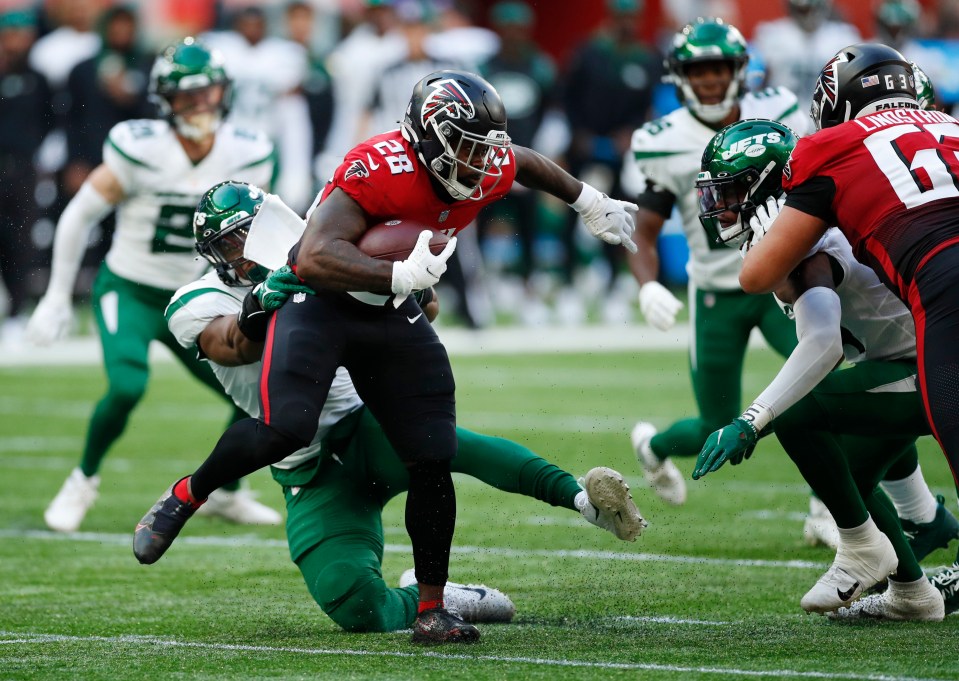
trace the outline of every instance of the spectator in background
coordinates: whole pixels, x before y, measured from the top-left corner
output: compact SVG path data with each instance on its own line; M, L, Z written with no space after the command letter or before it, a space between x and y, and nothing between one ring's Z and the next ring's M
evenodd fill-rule
M70 73L76 64L95 55L100 46L100 36L95 32L94 28L103 3L98 0L54 0L45 4L47 15L58 27L37 41L30 55L30 65L45 76L50 86L55 92L64 88Z
M67 139L67 165L64 172L64 186L68 196L74 195L93 168L102 162L102 146L111 127L124 120L152 117L153 107L147 102L147 89L152 56L141 49L138 39L138 20L134 10L126 6L117 6L106 11L99 20L101 47L96 55L79 63L70 73L67 83L70 105L65 117L65 127Z
M314 30L316 14L313 6L307 0L293 0L286 5L284 16L287 35L290 40L300 45L306 50L308 62L308 72L302 84L302 92L307 102L313 134L312 156L314 160L325 144L332 120L334 103L332 81L321 56L314 48ZM326 179L318 176L316 180L321 182Z
M564 106L571 130L571 142L567 153L568 171L613 197L621 196L619 181L624 153L629 149L632 131L648 120L654 88L661 76L661 58L639 41L637 31L643 6L641 0L607 0L608 20L600 32L581 45L572 57L565 82ZM572 282L576 258L575 235L577 217L571 213L565 235L566 261L564 274L568 284ZM557 300L560 317L567 322L581 321L584 315L579 298L568 291ZM622 261L622 254L602 247L611 265L611 277L615 275Z
M877 7L875 18L876 40L892 47L909 56L903 49L914 45L914 40L918 27L921 10L917 0L883 0Z
M766 63L769 86L787 88L799 97L799 109L808 112L815 83L823 64L829 61L836 52L846 46L860 42L861 37L857 29L849 23L831 18L832 12L832 0L786 0L789 16L758 24L754 36L754 45ZM797 130L801 135L806 131Z
M503 99L509 118L511 139L516 144L535 148L534 142L548 108L555 104L556 68L550 57L535 44L531 34L535 18L533 11L526 2L507 0L494 5L490 13L490 21L500 39L500 50L481 67L481 73L497 90ZM504 226L518 237L519 253L518 272L527 288L527 297L519 312L524 322L534 325L543 321L549 312L528 286L535 265L534 246L537 228L538 195L515 183L509 194L501 202L480 213L480 239L484 241L491 227Z
M30 262L33 250L32 228L41 215L34 199L36 182L35 155L44 137L53 127L50 91L46 79L28 64L29 54L36 37L36 19L33 13L26 11L14 11L0 15L0 139L0 273L7 292L0 291L0 320L8 317L3 327L3 340L14 340L20 336L24 322L19 317L30 291Z
M309 70L307 50L300 44L283 38L268 37L266 15L261 7L251 4L239 8L233 16L232 30L210 32L203 37L206 43L223 54L234 84L233 104L228 118L236 127L265 132L275 142L279 156L279 173L274 189L291 208L303 215L313 198L314 190L312 178L312 126L307 102L301 88Z
M371 99L374 84L386 66L403 57L407 49L406 41L397 29L398 22L392 0L364 0L364 21L353 29L336 47L327 59L326 65L332 77L335 104L333 120L326 145L316 165L317 176L323 180L331 176L342 160L346 152L362 139L360 131L361 118Z

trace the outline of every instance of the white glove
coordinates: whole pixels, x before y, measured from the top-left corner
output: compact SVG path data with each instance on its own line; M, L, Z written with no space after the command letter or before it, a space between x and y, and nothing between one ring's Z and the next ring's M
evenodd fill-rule
M428 230L423 230L420 234L414 248L407 259L393 264L391 290L395 294L393 303L394 308L398 308L410 293L428 288L437 284L447 267L446 263L456 247L456 237L451 238L441 253L437 255L433 255L428 244L433 234Z
M743 258L748 251L762 240L771 227L785 202L785 194L777 200L774 196L768 197L764 204L757 206L754 216L749 219L749 226L752 231L752 236L744 242L740 249Z
M582 218L584 223L591 235L611 245L623 245L630 253L636 253L639 247L630 239L635 229L635 216L638 206L632 203L611 199L590 185L583 183L583 188L580 195L574 203L569 204Z
M28 322L25 333L27 339L37 345L46 346L66 336L72 324L73 318L73 310L71 298L57 294L46 294L40 301Z
M638 297L641 311L648 323L660 330L666 331L675 324L677 312L685 305L666 288L654 280L641 286Z

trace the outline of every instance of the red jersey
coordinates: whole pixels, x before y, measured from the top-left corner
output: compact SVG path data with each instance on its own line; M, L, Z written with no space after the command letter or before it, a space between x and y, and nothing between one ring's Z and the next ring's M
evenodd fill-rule
M495 186L479 200L444 201L437 193L428 170L416 157L411 144L405 140L398 129L371 138L353 148L346 156L323 191L322 202L337 186L360 205L374 224L393 219L402 218L442 231L451 236L472 222L483 207L505 196L512 186L516 172L515 158L511 149L501 164L502 174ZM483 185L492 187L494 180L490 177Z
M838 226L851 244L858 260L868 265L905 299L906 289L916 271L930 255L959 238L959 121L939 111L895 109L864 116L800 139L784 169L783 182L788 204Z

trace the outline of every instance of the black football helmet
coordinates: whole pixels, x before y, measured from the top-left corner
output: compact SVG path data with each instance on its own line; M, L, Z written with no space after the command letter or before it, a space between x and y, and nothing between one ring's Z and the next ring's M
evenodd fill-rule
M499 181L502 175L501 165L507 157L510 139L506 132L507 119L504 104L493 86L478 75L462 71L445 70L429 74L415 85L401 128L404 138L411 143L418 158L454 200L478 200L486 196Z
M913 68L908 60L896 50L880 43L862 43L847 47L836 54L823 68L817 80L810 111L816 129L828 128L853 119L859 116L889 108L919 108Z

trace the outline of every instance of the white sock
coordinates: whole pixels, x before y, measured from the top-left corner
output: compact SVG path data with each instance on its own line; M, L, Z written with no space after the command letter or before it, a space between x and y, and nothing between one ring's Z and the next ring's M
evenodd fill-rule
M864 545L868 545L873 544L881 533L870 515L864 523L859 526L852 528L837 528L840 538L840 547L846 547L852 549L858 548Z
M585 507L589 504L588 496L585 490L581 490L574 498L574 505L576 509L582 512Z
M907 582L903 581L898 581L892 578L889 579L889 589L898 594L906 596L918 595L925 593L930 585L929 581L926 577L922 577L916 580Z
M929 490L921 472L921 468L917 465L916 470L904 479L893 481L883 481L879 484L892 501L900 518L917 523L928 523L934 520L937 508L937 501Z

